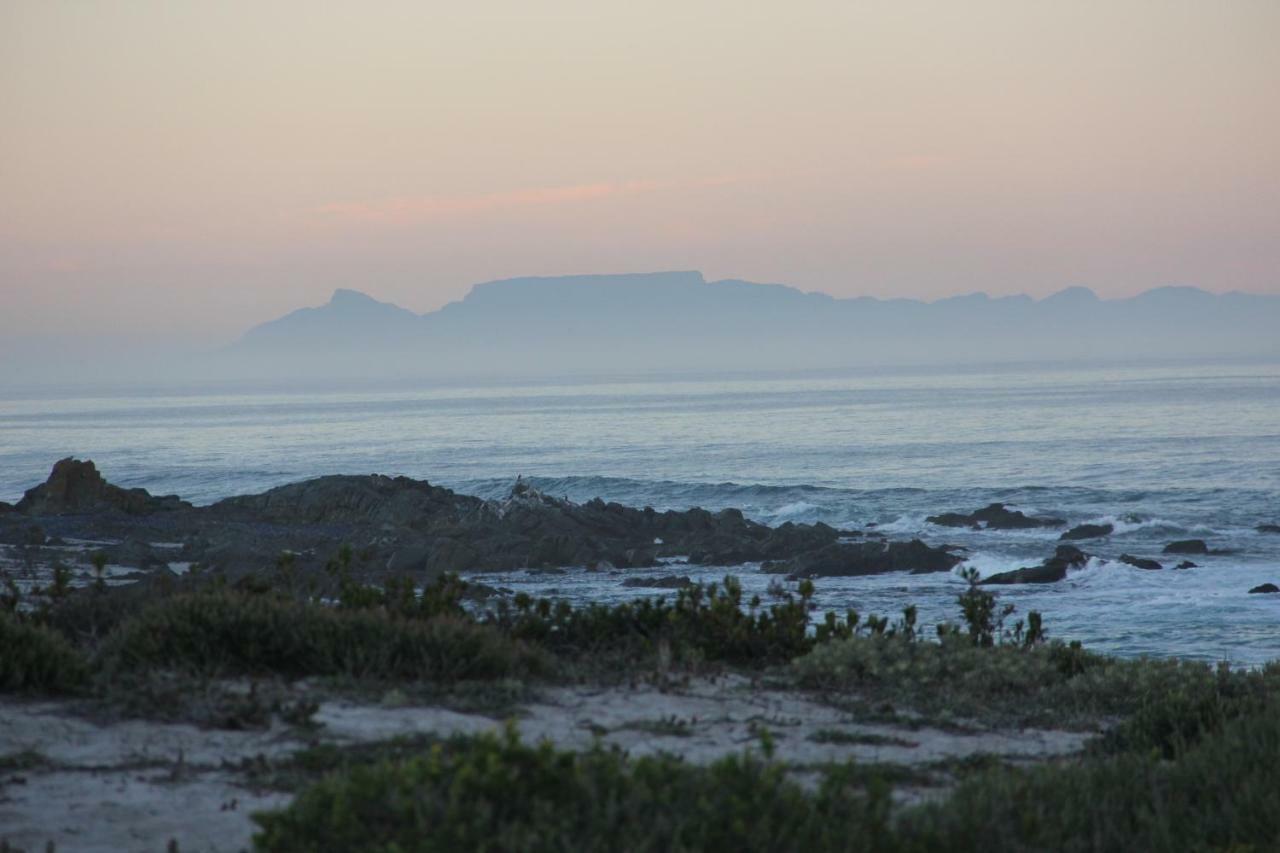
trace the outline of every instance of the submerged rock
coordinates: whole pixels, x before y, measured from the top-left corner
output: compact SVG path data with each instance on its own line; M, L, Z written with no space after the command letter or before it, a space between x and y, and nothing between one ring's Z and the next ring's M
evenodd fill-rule
M1145 570L1162 570L1164 565L1153 559L1137 557L1129 554L1122 554L1119 558L1120 561L1134 567Z
M1111 535L1114 531L1114 525L1108 524L1082 524L1072 528L1060 536L1061 541L1079 540L1101 538Z
M109 483L103 478L92 461L82 461L68 457L56 462L46 482L26 491L15 510L30 515L58 515L117 512L133 515L141 515L187 508L191 505L175 496L153 496L143 488L125 489Z
M970 514L950 513L926 517L927 522L942 526L998 530L1047 528L1065 526L1066 520L1057 518L1028 516L1020 511L1007 509L1002 503L993 503Z
M1273 583L1265 583L1248 590L1249 594L1273 594L1280 593L1280 587Z
M1260 533L1280 534L1280 524L1264 523L1256 527L1256 531Z
M681 589L691 586L693 583L690 577L686 576L667 575L655 578L630 578L623 580L621 586L629 588L677 589Z
M1210 553L1207 543L1203 540L1197 539L1191 539L1189 540L1181 540L1169 543L1163 550L1164 554L1195 555L1206 555Z
M1089 555L1074 546L1064 545L1058 547L1054 555L1048 558L1040 566L1026 567L1011 571L994 574L978 582L984 585L1001 584L1042 583L1057 582L1065 578L1069 569L1077 569L1083 567L1088 561Z
M1198 567L1198 564L1190 561L1185 560L1174 566L1174 569L1179 570L1184 570Z

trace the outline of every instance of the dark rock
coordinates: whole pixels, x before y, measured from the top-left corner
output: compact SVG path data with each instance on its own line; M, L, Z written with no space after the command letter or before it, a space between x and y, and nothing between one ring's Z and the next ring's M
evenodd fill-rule
M1118 558L1122 562L1137 568L1145 570L1162 570L1164 565L1152 559L1136 557L1128 554L1123 554Z
M1249 590L1249 594L1273 594L1280 593L1280 587L1273 583L1264 583Z
M1010 510L1000 503L993 503L988 506L967 515L956 513L946 513L925 518L927 522L943 526L998 530L1058 527L1067 524L1064 519L1028 516L1018 510Z
M1256 531L1260 533L1280 534L1280 524L1264 523L1256 527Z
M1114 531L1114 525L1109 524L1082 524L1072 528L1060 536L1060 541L1080 540L1100 538L1111 535Z
M457 495L449 490L405 477L334 475L281 486L256 495L229 498L209 506L208 513L217 517L283 523L364 525L415 528L481 511L484 501Z
M994 584L1049 583L1062 580L1067 576L1068 570L1083 567L1090 557L1075 546L1065 545L1057 548L1054 555L1048 558L1039 566L1026 567L1011 571L994 574L978 582L984 585Z
M909 571L916 574L949 571L963 560L943 548L931 547L917 539L909 542L891 542L835 543L784 561L771 561L763 563L761 569L767 573L786 574L797 578L832 576L859 576L898 571Z
M393 575L409 574L416 575L427 571L434 550L427 544L420 542L415 542L394 550L386 561L386 570Z
M691 586L693 582L688 576L667 575L655 578L628 578L622 581L622 587L633 588L676 589L681 589Z
M1177 564L1174 568L1178 570L1184 570L1198 567L1198 565L1190 561L1184 560Z
M114 511L130 515L138 515L189 508L189 504L174 496L155 497L143 489L124 489L107 482L97 470L92 461L82 461L69 457L56 462L46 482L27 491L16 506L17 511L36 516L79 514Z
M121 542L101 549L110 564L151 570L158 569L167 569L168 561L161 557L149 543L135 538L128 538Z
M16 508L14 505L4 501L0 501L0 514L4 514L16 512Z
M1165 546L1162 553L1169 554L1202 555L1206 555L1210 553L1207 543L1203 540L1195 539L1172 542Z

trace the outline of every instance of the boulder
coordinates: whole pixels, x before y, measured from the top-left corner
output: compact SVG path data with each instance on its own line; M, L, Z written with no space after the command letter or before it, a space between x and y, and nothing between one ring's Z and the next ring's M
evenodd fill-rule
M1114 526L1108 522L1107 524L1082 524L1072 528L1060 536L1060 541L1066 541L1092 539L1105 537L1111 535L1114 531Z
M1162 570L1164 565L1152 559L1142 558L1127 554L1122 554L1119 558L1120 561L1134 567L1145 570Z
M926 522L943 526L998 530L1027 529L1059 527L1066 525L1065 519L1046 517L1033 517L1016 510L1010 510L1000 503L993 503L969 514L949 513L927 517Z
M1276 534L1280 534L1280 524L1264 523L1256 527L1256 531L1260 533Z
M1184 570L1198 567L1198 565L1190 561L1184 560L1177 564L1173 569L1180 570Z
M978 582L984 585L992 585L1034 583L1050 583L1065 579L1068 570L1081 568L1087 563L1089 556L1074 546L1064 545L1057 548L1054 555L1048 558L1040 566L1026 567L1011 571L994 574Z
M141 515L187 508L192 506L175 496L153 496L143 488L125 489L109 483L101 475L92 461L81 461L68 456L55 464L46 482L26 491L15 510L32 516L53 515L79 515L92 513L117 512L129 515Z
M1273 594L1280 593L1280 587L1273 583L1265 583L1248 590L1249 594Z
M1167 554L1190 555L1206 555L1210 553L1207 543L1204 540L1196 539L1174 541L1165 546L1163 553Z

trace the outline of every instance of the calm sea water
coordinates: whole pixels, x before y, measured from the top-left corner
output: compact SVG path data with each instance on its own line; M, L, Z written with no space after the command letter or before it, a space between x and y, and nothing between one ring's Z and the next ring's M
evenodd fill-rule
M0 499L15 500L64 455L92 458L111 481L206 502L326 473L403 473L483 496L502 496L519 473L552 493L580 500L596 497L664 508L736 506L765 523L818 520L966 546L973 565L985 573L1035 563L1053 550L1057 533L983 533L934 528L923 516L1002 501L1031 512L1117 524L1117 535L1085 548L1101 558L1057 585L1000 589L1020 610L1041 609L1051 634L1119 654L1171 654L1251 665L1280 657L1280 596L1246 595L1250 586L1280 580L1280 535L1256 533L1259 523L1280 523L1280 365L1230 365L888 373L815 376L281 393L142 394L0 399ZM964 585L956 576L890 576L820 581L820 604L883 614L916 602L925 621L955 617L954 597ZM1192 536L1232 553L1194 558L1200 569L1148 573L1109 561L1121 553L1158 558L1166 542ZM549 581L513 571L500 582L573 597L610 598L626 595L616 577L573 573ZM751 590L768 580L746 566L735 570Z

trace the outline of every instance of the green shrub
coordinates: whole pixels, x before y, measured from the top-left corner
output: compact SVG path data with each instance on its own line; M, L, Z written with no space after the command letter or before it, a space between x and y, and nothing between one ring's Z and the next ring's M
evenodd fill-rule
M787 779L782 767L745 754L697 768L665 755L635 759L598 748L579 754L522 745L514 736L459 738L412 752L412 743L381 751L391 759L359 764L344 756L320 755L320 768L338 768L280 812L258 815L257 849L277 853L307 850L647 850L944 851L1090 851L1275 850L1280 841L1280 717L1272 709L1231 719L1173 761L1135 752L1025 769L994 765L968 773L948 799L891 812L885 781L852 764L826 767L814 789L804 789Z
M357 678L426 680L442 682L515 676L542 669L541 657L492 628L452 616L410 620L382 610L345 610L268 595L247 595L225 591L173 597L150 608L125 624L104 643L101 659L108 671L160 667L214 674L276 674L288 677L339 675Z
M1171 762L1150 754L1129 753L1067 765L982 773L963 782L947 802L917 809L902 817L903 849L1106 851L1273 850L1280 848L1280 720L1272 707L1269 713L1257 713L1232 719Z
M799 599L788 595L783 602L763 607L758 597L750 600L744 609L740 582L728 575L722 585L694 585L679 591L673 601L661 596L613 605L590 604L580 607L517 595L511 607L502 602L489 619L514 637L537 644L564 656L589 657L604 655L644 656L668 653L672 662L715 662L754 666L784 663L812 648L816 639L807 631L812 584L803 585Z
M597 748L583 753L561 752L548 745L526 746L510 733L504 738L489 736L454 740L434 747L423 757L352 768L306 789L285 811L255 816L263 831L256 839L258 849L278 853L321 850L442 851L596 850L658 851L727 850L876 850L887 832L888 794L881 786L870 792L836 772L812 795L787 779L781 768L749 756L732 756L707 767L691 766L667 755L628 760L623 753Z
M0 612L0 692L39 692L56 693L76 690L85 684L89 670L87 661L66 639L50 629L32 623L20 615Z
M1109 750L1156 750L1169 755L1226 721L1255 707L1269 695L1280 695L1280 666L1257 672L1216 669L1202 663L1173 660L1122 660L1095 655L1060 643L1027 646L1013 644L979 645L963 634L947 633L936 642L911 642L900 636L859 636L820 645L793 663L791 670L802 687L857 694L873 701L900 704L919 712L1003 725L1094 726L1123 717L1127 719L1109 732L1104 745Z

